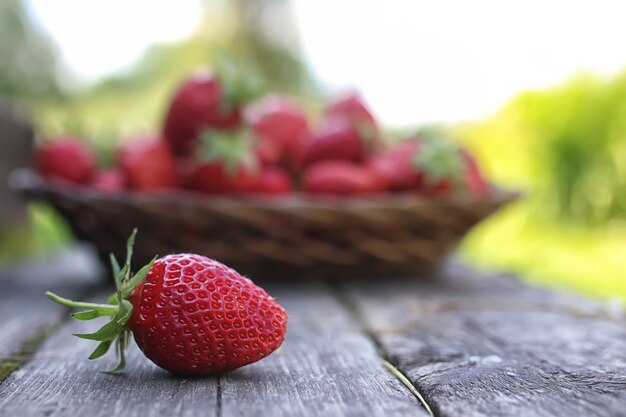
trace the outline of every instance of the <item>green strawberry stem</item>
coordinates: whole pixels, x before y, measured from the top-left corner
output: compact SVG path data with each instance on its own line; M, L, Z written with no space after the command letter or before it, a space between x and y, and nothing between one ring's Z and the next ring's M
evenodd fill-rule
M79 308L108 311L113 312L117 311L120 308L116 305L108 304L102 304L82 302L71 300L57 295L47 290L46 295L50 300L67 307L79 309Z
M205 129L200 133L200 146L197 152L197 156L200 161L209 162L222 162L224 165L228 174L234 176L240 168L246 168L253 171L257 169L254 157L252 151L252 139L247 135L250 133L242 130L227 132Z
M100 342L94 351L90 354L89 359L96 359L106 354L113 343L115 343L118 365L114 368L103 373L114 373L123 369L126 363L125 350L130 340L130 331L127 324L132 314L133 307L128 298L132 291L147 275L154 262L156 257L147 265L143 267L134 275L131 271L131 261L134 242L137 231L135 228L127 242L127 256L123 267L120 266L115 257L111 254L111 265L116 285L116 292L110 296L108 300L109 304L90 303L67 299L50 292L46 292L46 296L52 301L67 307L86 310L72 314L73 318L80 320L89 320L105 316L109 316L111 320L94 333L82 334L73 334L77 337Z

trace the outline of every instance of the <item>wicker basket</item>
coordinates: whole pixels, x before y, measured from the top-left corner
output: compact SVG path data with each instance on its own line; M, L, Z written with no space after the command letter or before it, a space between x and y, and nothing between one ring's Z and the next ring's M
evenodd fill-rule
M128 193L119 196L102 194L86 188L69 189L46 182L27 169L14 172L11 177L11 186L27 198L47 201L67 219L77 237L93 243L103 257L112 252L121 258L124 254L124 244L133 227L139 228L134 258L138 265L148 262L154 255L188 251L203 254L221 261L243 273L255 277L359 277L416 273L433 266L449 251L470 228L515 196L500 191L485 199L429 199L418 195L398 194L364 198L313 198L302 195L294 195L283 199L209 197L181 192L167 195L147 195Z

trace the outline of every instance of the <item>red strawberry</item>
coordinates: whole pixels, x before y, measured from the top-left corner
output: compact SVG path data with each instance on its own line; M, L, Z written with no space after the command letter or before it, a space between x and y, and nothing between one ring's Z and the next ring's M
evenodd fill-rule
M125 176L129 188L142 191L155 191L175 188L180 185L180 180L177 172L174 158L166 142L158 138L147 137L134 140L123 144L118 152L118 164Z
M396 191L417 190L423 188L423 172L416 163L415 160L419 152L420 144L418 140L410 139L401 142L389 150L381 154L375 156L369 161L368 165L388 182L390 190Z
M89 184L91 188L104 193L115 194L124 190L126 181L124 176L118 169L109 169L105 170L97 171L94 175Z
M204 129L219 130L229 130L237 128L240 124L241 118L241 106L256 97L259 87L257 78L244 67L235 63L224 57L220 57L216 63L216 73L204 70L193 75L183 82L172 99L164 121L163 131L164 135L177 155L187 155L193 152L196 148L198 136Z
M211 194L236 194L249 192L255 189L257 182L257 178L254 171L243 165L238 165L230 169L225 161L214 161L197 165L192 171L188 179L188 187L193 190Z
M366 154L366 148L364 140L357 129L348 119L342 118L329 118L324 121L320 128L311 135L302 143L300 152L299 165L305 167L322 160L336 160L338 159L359 162L363 160Z
M81 139L74 137L63 137L44 143L39 148L36 155L36 165L39 173L44 177L51 181L75 184L83 184L89 181L95 171L96 165L96 160L93 152Z
M124 350L132 333L137 344L144 354L157 365L171 372L184 375L205 375L227 372L262 359L278 348L284 340L288 318L283 308L262 289L227 266L203 256L192 254L169 255L155 260L132 276L130 269L130 256L135 233L129 239L127 260L122 270L113 258L112 263L118 291L109 298L109 304L80 303L62 298L52 293L46 293L49 299L67 307L89 309L72 315L82 321L105 315L111 316L111 321L95 333L75 336L101 342L89 359L103 356L114 341L120 360L118 366L109 372L117 372L125 366Z
M240 108L232 103L226 104L226 97L219 79L216 75L208 72L202 72L193 75L183 82L173 97L164 122L163 132L176 154L187 154L192 152L195 147L198 135L203 128L224 129L234 129L240 124Z
M251 140L256 140L254 147L254 152L260 165L266 167L276 166L282 158L283 151L280 144L264 136L256 137Z
M194 190L206 193L243 193L254 190L257 180L258 163L253 152L250 137L241 131L227 132L206 131L201 138L200 146L197 152L197 162L192 166L187 183L188 187Z
M483 196L487 195L489 191L489 187L481 172L481 171L474 157L466 151L462 151L462 155L466 163L465 176L465 184L472 195L477 196Z
M304 172L303 185L304 190L309 193L320 194L352 195L374 193L384 191L386 184L377 173L363 166L358 165L352 162L340 160L329 160L319 162L311 166Z
M289 175L283 170L279 168L266 168L259 173L256 186L255 185L253 193L276 195L283 195L288 194L291 189L291 183Z
M295 152L297 150L300 139L309 132L308 122L304 111L295 103L284 97L276 95L268 95L247 109L245 115L246 121L250 124L252 131L265 147L275 149L278 156L274 159L273 164L284 157L287 163L291 163Z
M345 117L352 121L355 126L361 131L361 134L369 140L376 138L378 135L378 126L376 121L372 114L358 93L352 92L331 102L326 109L326 115L330 117Z

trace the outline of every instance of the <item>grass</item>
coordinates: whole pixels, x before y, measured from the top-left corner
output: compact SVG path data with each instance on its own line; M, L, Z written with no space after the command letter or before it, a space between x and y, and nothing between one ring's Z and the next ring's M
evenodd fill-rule
M25 341L20 350L8 358L0 359L0 383L3 381L15 371L28 362L38 348L58 326L58 323L42 328Z
M603 227L584 227L541 218L534 214L536 210L531 201L523 201L509 206L477 227L464 241L461 248L461 254L468 262L482 268L497 269L518 272L526 281L550 287L564 288L606 300L615 299L626 301L626 242L626 225L611 222Z

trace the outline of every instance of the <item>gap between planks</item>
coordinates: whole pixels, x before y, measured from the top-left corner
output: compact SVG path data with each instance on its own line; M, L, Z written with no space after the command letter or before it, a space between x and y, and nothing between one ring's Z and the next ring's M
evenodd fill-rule
M43 325L33 331L22 343L17 350L4 357L0 357L0 387L6 379L29 362L34 356L46 340L51 336L66 322L71 319L70 315L71 309L66 308L62 308L60 313L54 321ZM99 290L90 290L84 291L75 298L79 299L87 299Z
M376 335L366 323L355 304L350 299L347 295L345 287L340 283L336 281L329 281L328 283L340 306L342 306L358 325L363 333L368 337L375 346L379 355L381 356L381 364L408 389L411 394L416 397L420 404L431 417L435 417L434 413L424 397L413 383L408 378L403 372L390 362L389 356L381 342Z
M94 373L100 365L74 358L87 347L87 341L69 339L71 333L84 332L89 324L74 321L66 322L42 346L30 362L6 381L4 399L0 388L0 408L7 405L5 412L27 409L34 413L44 412L57 417L71 415L105 415L107 408L124 405L125 415L161 415L166 410L174 414L194 415L201 409L217 416L253 415L284 416L296 415L309 416L317 415L354 416L427 415L423 408L415 404L415 398L395 376L381 368L381 360L374 343L362 330L327 285L300 284L287 286L275 285L272 292L290 313L294 326L283 349L266 360L234 372L218 376L209 384L210 378L187 379L171 377L144 359L136 348L131 349L132 362L127 375L120 379L105 378ZM85 397L84 386L98 395ZM120 397L122 392L133 392L130 397L122 401ZM311 315L318 308L319 314Z
M14 372L18 370L29 361L47 338L57 329L58 329L64 320L62 319L54 323L45 326L39 329L33 334L25 340L18 350L7 357L3 358L0 358L0 385Z

